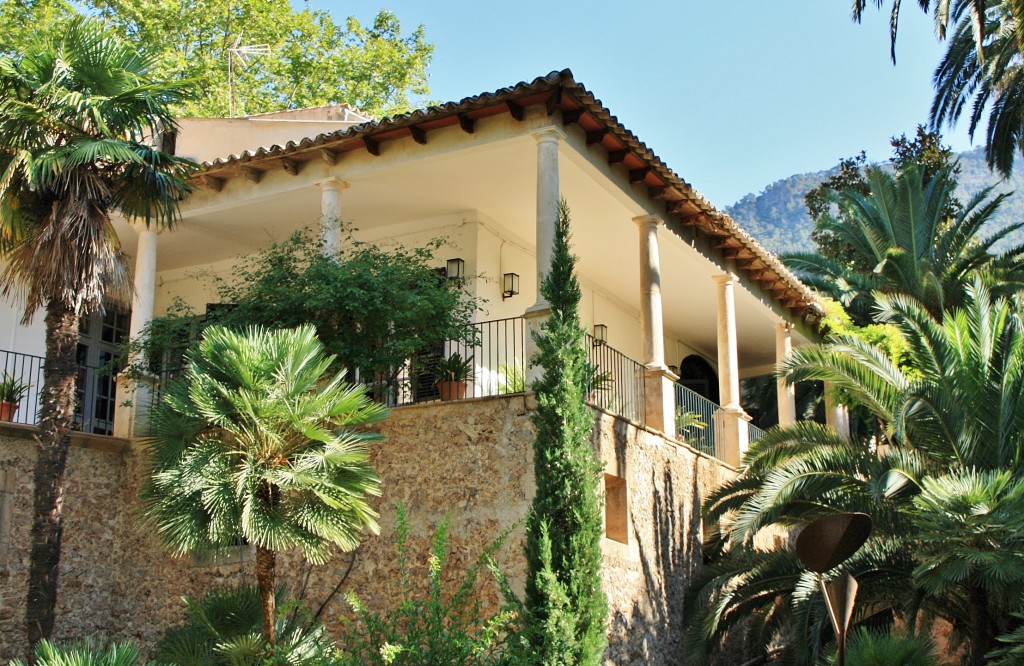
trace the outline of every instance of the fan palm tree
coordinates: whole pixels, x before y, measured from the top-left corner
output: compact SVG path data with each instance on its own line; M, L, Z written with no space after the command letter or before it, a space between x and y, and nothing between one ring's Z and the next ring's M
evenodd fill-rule
M43 41L14 57L0 57L0 256L7 265L0 274L0 294L22 298L26 324L40 308L46 315L46 358L39 413L40 443L34 474L34 513L26 622L31 644L52 633L60 553L65 466L75 403L76 357L79 317L101 309L105 297L130 292L130 284L110 215L116 212L149 225L166 227L175 221L180 200L189 190L187 182L191 163L154 150L146 140L174 128L167 106L183 98L188 82L162 83L153 74L154 64L96 22L82 19L69 24L58 41Z
M793 555L782 548L752 552L757 537L774 528L790 529L838 511L862 511L872 516L876 528L867 544L844 566L862 582L858 605L876 615L899 616L911 627L919 610L945 618L968 635L972 664L980 664L993 644L997 619L1013 609L1024 586L1024 544L1021 539L1024 484L1024 321L1005 299L993 300L979 279L967 291L963 308L947 314L941 322L909 296L880 297L879 316L899 328L911 348L903 368L873 346L852 335L796 350L783 366L790 382L813 379L833 382L848 403L866 409L880 424L874 445L848 440L822 426L806 422L770 432L750 448L740 475L710 495L704 508L706 519L727 522L724 538L731 550L708 567L690 601L700 611L689 640L706 654L737 622L755 616L762 648L788 634L787 652L799 663L812 663L821 653L829 627L813 575L797 567Z
M894 176L880 168L868 168L866 175L870 190L868 195L853 191L839 192L834 199L844 214L819 220L819 226L850 247L855 256L852 264L874 267L870 273L858 272L843 264L814 253L794 253L783 258L784 262L811 286L839 301L863 323L869 321L874 292L908 294L924 304L932 315L938 317L945 310L957 307L962 303L973 273L986 270L990 287L999 294L1009 294L1024 286L1024 247L1017 247L997 255L992 251L995 244L1024 225L1020 222L984 238L979 237L982 228L996 211L1006 195L990 197L991 188L981 191L963 206L954 218L948 220L946 213L956 185L947 168L926 181L921 170L911 163Z
M153 436L148 443L154 466L142 492L144 512L167 547L177 555L217 550L247 542L256 547L256 575L262 601L264 637L272 645L276 643L275 566L276 552L297 547L313 563L325 563L335 546L347 550L357 547L364 528L377 533L376 515L367 502L367 496L379 494L379 482L369 465L366 446L382 437L363 428L388 416L387 409L367 398L364 387L344 384L343 374L329 375L335 357L326 355L312 325L283 330L250 329L244 332L216 326L207 329L197 349L189 354L183 379L173 387L152 415Z

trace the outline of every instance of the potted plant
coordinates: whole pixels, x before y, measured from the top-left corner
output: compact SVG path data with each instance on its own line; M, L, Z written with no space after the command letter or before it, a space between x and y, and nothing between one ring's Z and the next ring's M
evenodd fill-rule
M437 386L442 400L456 400L465 398L469 383L474 375L474 360L472 356L464 359L459 352L454 352L451 356L438 360L435 370L435 382Z
M29 391L31 385L23 382L16 376L4 371L0 384L0 420L5 421L12 421L19 407L21 401Z

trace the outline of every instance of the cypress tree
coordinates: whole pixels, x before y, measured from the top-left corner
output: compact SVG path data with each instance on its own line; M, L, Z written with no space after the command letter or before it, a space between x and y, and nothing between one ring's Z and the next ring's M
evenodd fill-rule
M551 268L542 281L541 292L551 306L550 316L535 336L538 352L531 361L543 368L543 377L533 383L538 406L533 418L537 432L534 448L534 463L537 488L527 523L526 555L529 569L526 584L527 634L535 659L548 666L600 664L607 644L606 627L607 605L600 581L601 506L597 490L602 469L590 442L594 416L585 403L586 392L596 370L587 360L585 333L577 313L582 291L574 274L575 258L570 251L570 216L565 200L559 202L559 214Z

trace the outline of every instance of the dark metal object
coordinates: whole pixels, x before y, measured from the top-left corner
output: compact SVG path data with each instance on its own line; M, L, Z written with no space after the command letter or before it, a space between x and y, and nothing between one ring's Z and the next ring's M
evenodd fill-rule
M813 572L822 574L837 567L859 549L867 539L872 529L872 521L868 515L861 513L842 513L824 517L814 521L805 527L798 536L796 542L796 551L799 558L806 568Z
M845 654L847 633L852 616L858 585L853 576L846 572L826 584L823 574L836 568L848 559L865 543L872 529L871 517L862 513L842 513L820 518L807 525L796 538L796 550L798 557L807 569L815 573L822 589L837 641L837 666L845 666Z

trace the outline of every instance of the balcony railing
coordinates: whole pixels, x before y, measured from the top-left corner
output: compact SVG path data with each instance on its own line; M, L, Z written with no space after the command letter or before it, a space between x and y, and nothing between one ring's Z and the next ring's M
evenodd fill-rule
M762 439L765 435L765 431L752 423L748 423L748 440L751 444Z
M588 359L596 368L596 376L589 392L589 401L599 407L639 423L646 423L645 405L646 401L645 370L644 366L603 342L599 342L591 335L587 333Z
M80 365L76 385L76 403L73 423L76 430L98 434L109 435L113 433L114 412L116 405L114 376L109 369ZM43 385L43 369L44 357L4 350L0 351L0 379L14 379L29 388L18 405L17 411L5 419L9 422L27 425L38 424L40 399Z
M694 448L712 456L716 456L716 431L718 427L718 414L721 407L705 397L680 384L675 384L675 394L677 435Z
M394 385L388 391L387 404L397 406L449 399L477 398L519 393L526 391L525 338L525 319L520 317L474 323L473 345L458 341L448 341L434 349L424 350L401 369ZM456 387L453 394L439 384L434 369L439 361L453 356L455 354L472 363L473 369L472 376L464 383L464 388Z

